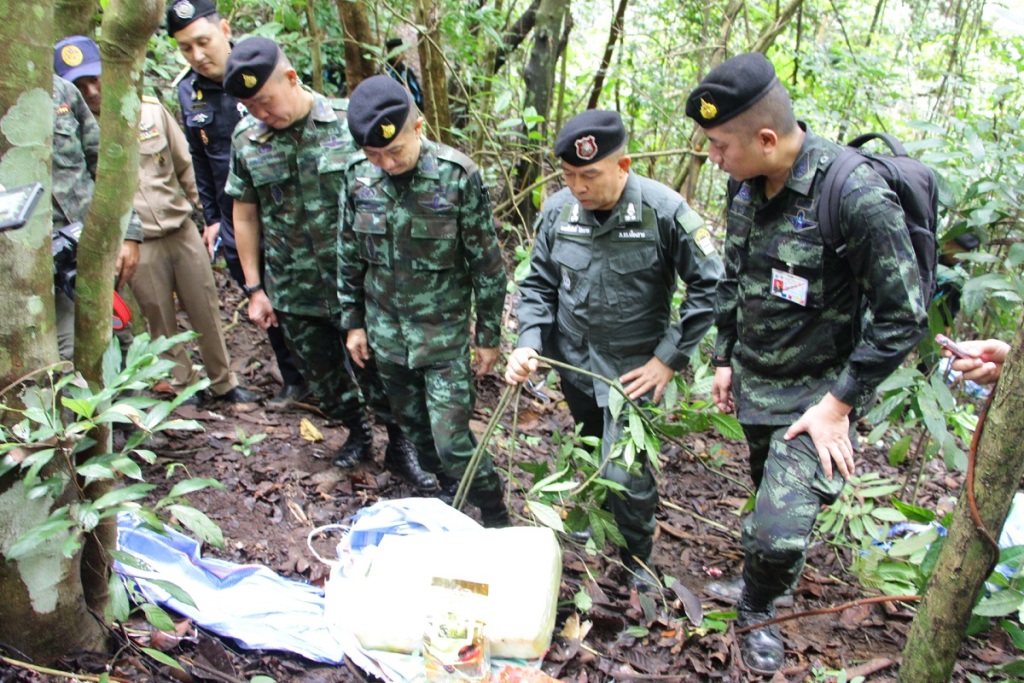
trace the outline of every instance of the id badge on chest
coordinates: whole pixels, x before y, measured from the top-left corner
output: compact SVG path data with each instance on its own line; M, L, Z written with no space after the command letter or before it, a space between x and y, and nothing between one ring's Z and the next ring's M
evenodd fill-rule
M792 273L772 268L772 274L771 293L775 296L791 302L801 306L807 306L808 284L808 280Z

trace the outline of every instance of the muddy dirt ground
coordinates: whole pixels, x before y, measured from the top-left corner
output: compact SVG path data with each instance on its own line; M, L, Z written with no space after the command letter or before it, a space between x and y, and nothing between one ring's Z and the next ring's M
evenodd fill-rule
M381 463L386 438L381 427L376 430L377 461L348 472L332 466L332 452L344 442L345 429L324 419L314 406L276 413L259 404L211 405L179 408L180 416L199 420L205 432L174 432L147 474L163 494L172 485L165 476L170 465L183 465L190 476L216 478L226 489L193 494L190 501L220 525L225 537L225 548L204 548L205 556L265 565L282 576L322 585L330 569L311 555L305 540L311 528L341 521L378 500L416 495L406 484L391 477ZM567 542L556 635L543 669L556 678L577 683L611 681L762 681L741 665L732 630L693 636L682 601L671 590L651 613L623 587L615 548L594 559ZM707 433L687 436L688 453L671 444L663 452L656 544L652 561L660 574L673 576L698 597L705 612L730 609L730 604L704 590L711 579L736 577L742 560L739 510L747 497L745 444ZM827 669L845 669L873 681L893 680L913 612L907 605L875 605L787 621L781 625L787 648L786 666L772 681L824 681ZM69 657L65 670L84 674L79 680L93 680L106 669L119 681L245 681L261 673L282 682L320 683L367 680L356 666L323 666L286 653L249 651L200 629L188 629L186 638L167 653L183 662L189 674L175 672L125 648ZM247 321L241 294L218 273L233 365L244 385L268 398L278 387L272 355L264 336ZM849 552L818 541L811 551L791 608L780 609L780 614L833 607L871 595L847 570ZM547 458L551 433L566 433L572 422L555 389L547 401L522 393L518 426L522 434L538 437L516 451L515 460ZM983 674L992 665L1009 659L1012 648L999 630L966 642L953 680L966 680L967 673ZM930 507L957 494L960 478L937 467L930 470L922 501ZM483 429L504 387L496 373L479 381L476 428ZM0 663L0 680L26 682L67 680ZM859 468L899 476L877 449L863 448ZM589 612L578 615L571 598L589 574L597 579L586 584L595 604ZM246 454L237 449L239 431L268 434ZM591 625L582 641L561 635L565 625L578 619ZM325 437L313 443L300 436L300 421L306 417ZM512 502L517 524L529 524L521 492L513 490ZM499 450L498 465L509 468L508 454ZM511 475L528 480L512 462ZM519 562L522 558L498 558L495 562Z

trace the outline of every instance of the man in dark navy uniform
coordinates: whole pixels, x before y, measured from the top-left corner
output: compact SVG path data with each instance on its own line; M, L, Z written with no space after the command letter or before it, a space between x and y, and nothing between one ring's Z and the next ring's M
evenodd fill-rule
M231 156L231 137L236 125L246 113L244 106L223 90L222 83L231 44L231 30L227 20L220 17L212 0L178 0L169 4L167 10L167 28L191 68L178 82L178 96L185 124L185 133L193 161L198 189L207 226L203 236L212 259L218 238L231 275L244 289L245 277L237 251L232 222L233 198L225 192ZM284 409L308 397L310 390L289 351L280 327L270 327L267 331L281 374L284 386L278 394L268 401L268 407Z

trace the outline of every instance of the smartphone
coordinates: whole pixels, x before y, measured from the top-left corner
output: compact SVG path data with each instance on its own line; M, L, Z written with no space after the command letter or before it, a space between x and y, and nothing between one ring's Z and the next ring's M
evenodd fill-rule
M954 342L943 334L937 334L935 337L935 341L944 348L949 350L955 357L964 359L973 357L961 348Z

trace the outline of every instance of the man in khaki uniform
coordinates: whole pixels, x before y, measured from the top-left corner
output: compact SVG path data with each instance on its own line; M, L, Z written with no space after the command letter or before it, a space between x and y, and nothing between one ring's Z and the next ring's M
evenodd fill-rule
M140 247L139 265L131 287L147 320L152 337L173 336L177 331L175 292L199 337L197 341L215 398L235 402L255 402L256 395L240 387L232 370L221 328L217 292L205 246L191 217L193 205L198 205L199 198L187 143L182 132L165 108L155 98L143 97L140 118L140 159L139 186L134 198L134 208L142 223L145 241ZM94 115L99 116L101 96L99 51L94 42L83 36L73 36L58 43L55 58L56 73L74 82ZM200 379L184 347L178 344L167 355L175 364L172 374L174 388L185 388ZM71 44L79 51L62 49Z

